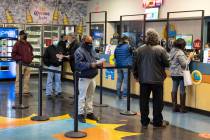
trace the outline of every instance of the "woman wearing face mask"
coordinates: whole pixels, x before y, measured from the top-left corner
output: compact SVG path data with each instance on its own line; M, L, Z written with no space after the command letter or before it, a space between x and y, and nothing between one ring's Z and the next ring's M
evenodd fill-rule
M53 38L53 44L46 49L44 54L43 59L45 65L48 66L49 69L56 70L60 71L62 63L64 50L63 49L61 46L58 46L58 40L55 36L55 38ZM63 97L62 93L61 84L61 74L59 73L48 72L46 87L46 97L47 95L48 99L52 99L53 91L53 87L52 89L53 83L53 78L55 75L55 93L56 97L60 97L61 99Z

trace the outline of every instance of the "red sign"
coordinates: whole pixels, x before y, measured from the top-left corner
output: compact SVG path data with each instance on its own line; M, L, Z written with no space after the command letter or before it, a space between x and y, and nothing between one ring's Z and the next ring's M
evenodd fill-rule
M200 39L196 39L195 41L194 39L193 45L194 49L199 50L201 49L201 40Z
M160 7L162 5L163 1L164 0L143 0L143 7L145 8L149 8Z

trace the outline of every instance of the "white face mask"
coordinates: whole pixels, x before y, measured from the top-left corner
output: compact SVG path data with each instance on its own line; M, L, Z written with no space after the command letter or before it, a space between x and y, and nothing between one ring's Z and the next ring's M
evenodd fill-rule
M57 46L58 42L57 40L55 41L53 41L53 45L56 46Z

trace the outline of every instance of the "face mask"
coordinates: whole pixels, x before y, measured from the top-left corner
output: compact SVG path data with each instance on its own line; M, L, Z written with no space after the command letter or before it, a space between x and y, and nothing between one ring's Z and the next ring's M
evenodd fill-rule
M27 35L24 35L23 38L25 40L27 40Z
M91 43L86 43L86 47L89 52L92 48L93 47Z
M59 41L53 41L53 45L56 46L57 46L58 42Z

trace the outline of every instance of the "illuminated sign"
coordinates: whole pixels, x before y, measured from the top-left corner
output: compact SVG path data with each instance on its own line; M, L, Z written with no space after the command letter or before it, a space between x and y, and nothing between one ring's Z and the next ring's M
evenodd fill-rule
M16 28L0 28L0 38L18 38L18 29Z
M145 8L149 8L160 7L162 5L163 1L164 0L143 0L143 7Z

